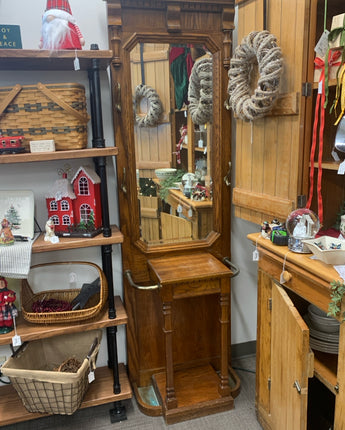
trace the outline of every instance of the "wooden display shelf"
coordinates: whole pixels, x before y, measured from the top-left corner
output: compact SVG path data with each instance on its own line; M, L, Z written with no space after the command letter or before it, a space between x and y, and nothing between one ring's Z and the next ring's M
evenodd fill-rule
M320 380L329 390L335 394L337 394L337 390L336 387L338 383L337 378L338 355L325 353L318 351L314 350L314 373L316 378Z
M40 253L50 251L55 251L89 247L113 244L119 244L123 242L123 236L121 232L116 225L111 227L112 235L109 237L104 237L102 233L94 237L90 238L85 237L77 238L73 237L59 238L59 243L53 244L44 240L44 233L41 233L39 237L35 241L32 246L32 253Z
M75 150L68 150L51 152L33 153L9 154L0 154L0 164L25 163L31 162L48 161L67 159L90 158L99 157L114 156L118 155L118 147L107 147L103 148L90 148Z
M78 50L76 53L75 50L61 50L52 52L48 50L11 49L0 49L0 70L18 70L22 71L27 70L51 70L56 71L63 70L74 71L74 60L77 55L79 61L81 70L87 70L91 68L93 59L99 60L99 67L102 69L106 69L112 58L112 52L109 50Z
M121 388L121 392L115 395L113 392L113 379L112 372L109 368L103 367L96 369L95 374L96 378L90 385L81 405L80 409L123 400L132 398L132 391L127 376L124 364L119 363L119 376ZM18 422L26 421L47 416L50 414L32 413L27 411L24 406L18 394L11 385L0 386L0 426L8 425Z
M20 313L18 318L16 319L17 329L17 333L21 338L22 342L52 337L65 334L87 331L126 324L128 320L127 314L120 297L115 295L115 299L116 319L108 319L108 309L106 305L97 316L90 320L81 321L76 323L58 324L36 324L26 321ZM1 334L0 339L0 345L6 345L11 344L14 333L13 331L6 334Z
M167 424L173 424L183 420L208 415L212 413L225 411L233 408L234 401L232 396L221 396L218 391L219 381L219 377L210 364L191 369L175 371L174 376L176 395L178 408L168 409L165 401L166 397L166 373L164 372L153 375L153 383L158 396L165 412L165 417Z

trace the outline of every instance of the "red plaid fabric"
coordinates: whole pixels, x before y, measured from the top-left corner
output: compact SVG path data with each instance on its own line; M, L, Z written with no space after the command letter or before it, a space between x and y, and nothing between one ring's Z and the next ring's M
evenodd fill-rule
M57 9L65 11L70 14L72 15L71 9L68 0L47 0L47 4L46 11L50 10L51 9Z

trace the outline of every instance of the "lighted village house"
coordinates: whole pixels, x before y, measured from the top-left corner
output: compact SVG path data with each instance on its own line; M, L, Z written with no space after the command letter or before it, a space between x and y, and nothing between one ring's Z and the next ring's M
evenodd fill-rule
M57 180L54 184L51 190L46 196L46 201L48 212L48 218L51 218L55 226L55 232L60 233L69 232L81 225L86 226L92 224L95 231L102 226L100 191L100 179L94 170L85 166L80 166L70 183L67 177L67 173L63 173L62 178Z

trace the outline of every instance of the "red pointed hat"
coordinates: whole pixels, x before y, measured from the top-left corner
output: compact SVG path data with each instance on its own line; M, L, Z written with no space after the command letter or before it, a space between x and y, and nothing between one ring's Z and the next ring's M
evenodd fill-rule
M52 9L56 9L64 11L72 15L71 9L68 0L47 0L46 12L47 11Z

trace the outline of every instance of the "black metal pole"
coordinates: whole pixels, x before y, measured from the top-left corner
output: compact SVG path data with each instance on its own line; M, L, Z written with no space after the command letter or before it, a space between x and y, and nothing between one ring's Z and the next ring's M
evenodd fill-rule
M92 131L92 147L99 148L105 147L105 143L103 131L102 110L102 106L100 84L99 63L99 59L93 59L91 68L89 70L90 101L91 105ZM96 157L94 160L96 171L101 180L102 221L103 227L103 234L106 238L111 236L111 231L109 217L108 194L106 172L106 161L105 157ZM113 277L112 264L112 245L102 245L102 265L108 284L108 293L109 319L115 319L116 315L114 299ZM117 330L116 326L107 327L108 365L113 369L114 381L114 394L121 393L121 388L119 378L117 346L116 334ZM91 45L91 50L98 50L98 45Z

